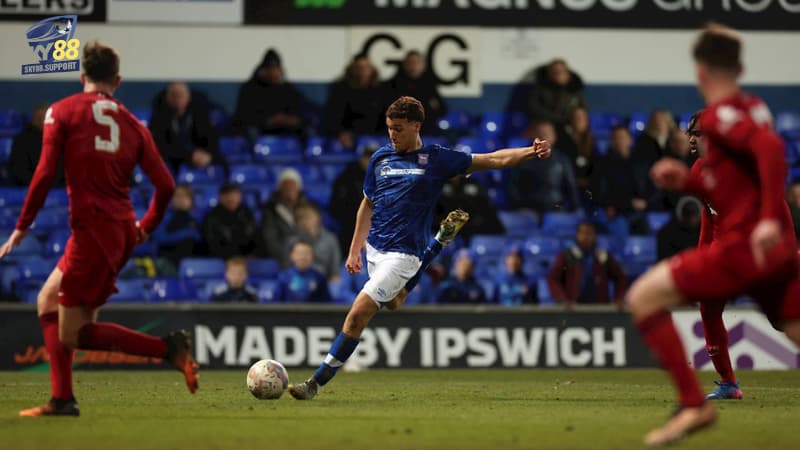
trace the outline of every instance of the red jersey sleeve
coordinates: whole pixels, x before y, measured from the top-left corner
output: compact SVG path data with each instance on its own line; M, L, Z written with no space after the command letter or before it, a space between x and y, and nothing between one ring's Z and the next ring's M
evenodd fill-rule
M173 178L161 156L148 130L142 127L143 147L140 155L139 164L154 186L155 190L148 210L145 215L140 221L140 226L146 233L151 234L158 226L162 220L174 192L175 188L175 183Z
M744 110L729 104L722 104L710 109L700 117L700 126L707 138L716 141L722 147L731 151L749 154L755 161L761 189L761 219L778 218L783 214L784 190L784 180L787 169L782 141L771 128L771 114L764 103L759 102Z
M46 199L48 193L56 176L58 160L63 151L64 139L64 132L66 125L62 120L61 109L65 107L61 102L50 107L46 112L44 123L41 156L35 171L15 229L23 231L30 227Z

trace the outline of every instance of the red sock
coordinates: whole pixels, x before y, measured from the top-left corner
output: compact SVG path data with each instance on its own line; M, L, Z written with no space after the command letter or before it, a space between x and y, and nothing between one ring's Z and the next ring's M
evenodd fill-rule
M681 406L698 406L704 403L704 397L695 374L689 364L681 341L674 326L670 312L664 309L636 323L645 342L654 354L663 368L668 371L679 393Z
M161 358L165 357L167 353L167 345L161 338L134 331L113 323L100 323L88 323L79 330L78 338L79 349L94 350L117 351L132 355L156 357Z
M700 311L705 334L706 348L716 370L719 374L723 382L735 383L736 381L730 358L728 347L728 333L722 318L722 313L724 308L724 304L712 304L700 303Z
M59 337L59 333L58 312L51 312L43 315L39 317L45 344L49 357L51 389L52 397L61 400L67 400L73 398L72 383L72 363L73 349L67 347L62 344Z

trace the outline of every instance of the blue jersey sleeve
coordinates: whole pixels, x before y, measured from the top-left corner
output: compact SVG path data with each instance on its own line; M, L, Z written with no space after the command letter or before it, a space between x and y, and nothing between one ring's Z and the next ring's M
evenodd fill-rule
M440 147L438 154L436 167L439 175L443 178L448 179L456 176L465 174L472 163L472 155L465 153Z
M367 167L364 179L363 188L363 193L370 201L374 201L374 196L376 187L375 168L375 157L378 153L377 151L370 160Z

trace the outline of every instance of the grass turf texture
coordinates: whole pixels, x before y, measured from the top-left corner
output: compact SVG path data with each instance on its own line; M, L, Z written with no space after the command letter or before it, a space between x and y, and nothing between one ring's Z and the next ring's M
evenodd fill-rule
M187 392L178 372L76 372L76 393L82 408L81 418L17 418L17 410L44 402L50 391L46 373L0 372L0 449L245 449L249 448L292 449L338 449L342 448L421 449L619 449L642 448L641 439L648 430L663 423L675 404L673 390L665 376L657 370L380 370L341 374L311 402L297 402L286 393L280 400L260 401L252 397L245 387L245 371L204 371L199 392L193 396ZM740 372L745 401L720 402L720 422L708 431L693 436L680 445L687 449L776 449L797 447L800 397L800 371L779 372ZM705 388L711 389L713 373L701 373ZM295 369L289 376L296 382L309 373Z

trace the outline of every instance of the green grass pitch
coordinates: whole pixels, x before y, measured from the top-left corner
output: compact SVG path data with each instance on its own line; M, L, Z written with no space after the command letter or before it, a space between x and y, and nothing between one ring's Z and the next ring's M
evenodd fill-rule
M75 385L82 412L81 418L18 419L17 410L43 402L50 392L46 373L0 372L0 449L115 449L355 449L642 449L641 439L648 430L662 424L674 406L673 391L665 375L655 370L495 370L378 370L341 374L311 402L297 402L287 395L276 401L258 401L245 388L245 371L204 371L199 392L193 396L188 393L179 374L171 371L76 372ZM800 372L743 372L739 375L746 400L720 403L721 415L718 425L681 443L680 449L797 449L800 441ZM295 382L308 375L308 371L293 370L289 375ZM711 388L712 373L701 373L706 388Z

